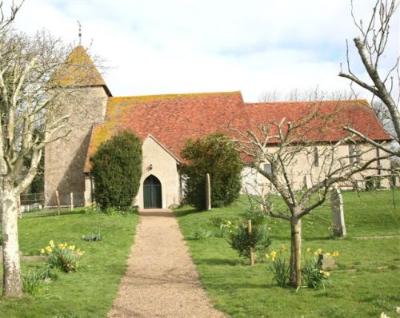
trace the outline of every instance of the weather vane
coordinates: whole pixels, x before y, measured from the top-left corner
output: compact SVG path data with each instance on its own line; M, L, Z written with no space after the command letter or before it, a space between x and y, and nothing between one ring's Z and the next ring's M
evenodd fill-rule
M78 33L79 41L79 45L81 45L82 35L82 27L80 22L79 20L77 21L78 25Z

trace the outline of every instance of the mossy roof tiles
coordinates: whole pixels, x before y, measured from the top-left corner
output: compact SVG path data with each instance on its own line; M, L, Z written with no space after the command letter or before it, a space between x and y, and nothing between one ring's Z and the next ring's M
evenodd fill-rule
M348 134L342 127L350 126L360 131L375 140L390 140L390 136L385 132L368 103L363 100L311 102L289 102L244 104L241 92L177 94L123 97L109 97L106 116L104 123L96 125L93 129L85 166L85 173L90 171L90 158L95 152L99 145L120 131L130 130L143 140L149 135L153 136L178 158L182 149L189 138L198 138L214 132L222 132L234 138L240 138L238 131L244 132L249 129L255 130L262 125L279 123L284 117L287 121L295 122L312 114L317 115L308 121L306 126L298 131L299 137L314 142L330 142L342 139Z

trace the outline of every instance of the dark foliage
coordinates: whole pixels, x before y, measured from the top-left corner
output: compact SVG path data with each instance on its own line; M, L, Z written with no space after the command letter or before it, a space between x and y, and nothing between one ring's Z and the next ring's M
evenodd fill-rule
M120 208L124 209L132 205L132 200L137 194L139 188L142 168L142 150L140 140L133 134L129 132L122 132L104 143L101 144L95 155L91 158L92 166L92 174L94 178L95 187L94 192L94 196L97 203L102 209L106 209L110 207Z
M252 233L250 236L248 229L248 223L243 223L238 226L238 228L231 232L229 238L228 242L233 249L237 250L240 256L250 258L250 248L252 248L257 252L258 252L264 255L271 243L271 241L268 235L267 226L266 224L253 224L252 229Z
M211 199L212 207L220 207L231 203L238 198L241 186L241 178L242 162L239 154L235 147L234 143L225 135L216 133L195 141L189 140L182 152L182 157L188 162L182 166L182 172L187 178L185 193L185 201L200 210L205 209L205 190L206 174L209 173L211 181Z

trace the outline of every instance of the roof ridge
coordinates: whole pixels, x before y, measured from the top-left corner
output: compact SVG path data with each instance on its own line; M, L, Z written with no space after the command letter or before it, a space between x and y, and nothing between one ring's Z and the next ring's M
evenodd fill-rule
M195 96L202 95L206 96L213 95L226 95L241 94L241 92L239 91L226 91L222 92L203 92L183 93L167 93L163 94L145 95L132 95L118 96L114 96L110 97L111 99L126 98L126 99L131 98L140 98L161 97L166 97L187 96Z
M369 104L367 100L368 99L340 99L334 100L336 99L331 99L329 100L320 100L300 101L281 101L263 102L249 103L245 103L245 105L251 105L280 104L292 104L311 103L330 103L334 102L347 103L354 102L366 104Z

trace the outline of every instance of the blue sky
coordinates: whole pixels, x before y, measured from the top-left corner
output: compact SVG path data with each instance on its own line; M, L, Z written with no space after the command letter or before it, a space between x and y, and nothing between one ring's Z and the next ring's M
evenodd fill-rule
M78 43L77 19L81 22L83 29L83 44L89 47L89 52L104 59L107 66L104 77L114 96L215 91L241 90L246 101L258 101L267 92L277 92L282 96L293 90L311 90L317 87L321 90L330 91L349 90L348 82L338 77L341 62L345 63L345 39L351 39L357 33L351 21L349 0L217 0L140 0L27 0L17 19L17 28L30 33L44 28L67 43ZM400 51L400 34L398 23L393 29L393 43L389 48L385 64L389 64ZM360 18L369 15L373 0L354 0L357 14ZM353 54L355 70L362 74L363 70L357 64L357 57Z

